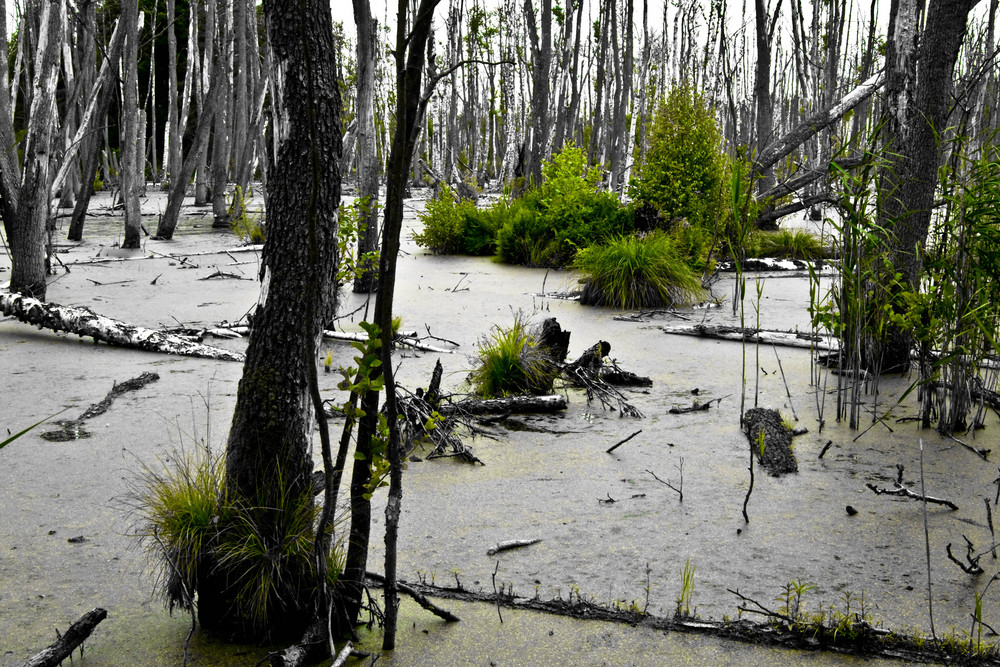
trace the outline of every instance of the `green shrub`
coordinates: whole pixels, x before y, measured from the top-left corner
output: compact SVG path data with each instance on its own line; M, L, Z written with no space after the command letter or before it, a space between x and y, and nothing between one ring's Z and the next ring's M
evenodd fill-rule
M585 305L605 305L621 308L663 307L700 300L704 295L699 276L686 262L672 237L662 232L656 232L642 239L632 236L619 237L605 245L592 246L579 251L574 262L574 267L586 275L587 281L581 295L581 303Z
M637 167L629 188L631 198L636 201L649 203L659 210L666 220L686 219L690 224L712 229L724 210L723 187L726 181L727 160L722 148L722 139L713 112L706 99L689 85L685 84L672 89L665 100L660 102L650 129L648 150Z
M820 240L811 234L802 230L790 230L785 229L775 232L767 232L759 234L756 239L759 256L764 257L787 258L791 259L806 260L818 259L824 256L825 250Z
M464 228L463 219L460 209L461 202L457 199L452 189L446 184L442 184L435 197L428 200L424 212L418 215L423 224L423 231L414 235L415 242L420 246L428 248L436 254L458 254L464 247Z
M489 335L479 343L477 353L479 363L469 376L476 395L486 398L528 394L540 395L550 393L558 370L548 355L538 348L536 335L531 332L522 316L517 314L511 327L506 330L494 325Z
M542 165L542 184L511 205L503 225L497 232L497 258L504 262L532 266L562 267L570 263L579 248L601 242L615 235L630 232L634 223L631 211L623 207L614 195L597 189L601 174L598 169L589 167L582 149L569 144Z

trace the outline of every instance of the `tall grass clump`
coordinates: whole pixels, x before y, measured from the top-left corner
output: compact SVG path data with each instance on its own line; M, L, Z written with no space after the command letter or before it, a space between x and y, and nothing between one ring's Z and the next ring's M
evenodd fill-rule
M765 232L758 235L756 239L759 256L803 260L821 259L825 254L825 249L819 239L813 235L803 230L793 230L784 229L774 232Z
M511 327L505 328L494 325L489 334L478 344L476 365L469 377L476 395L485 398L493 398L525 394L540 395L550 393L558 370L549 355L538 347L537 336L530 328L522 315L517 313Z
M581 294L581 303L586 305L610 306L620 308L634 308L661 307L697 301L703 298L705 293L699 276L680 254L673 238L661 231L641 239L631 235L619 237L606 244L583 249L577 255L573 266L584 273L586 282Z
M237 186L234 190L227 213L230 228L243 244L264 244L266 234L262 215L258 212L252 212L247 209L244 196L241 188Z
M291 487L280 477L273 482L279 488L278 503L234 502L226 492L224 457L202 447L189 451L176 451L157 466L145 466L131 484L130 503L137 521L134 532L148 552L158 576L156 586L169 609L179 608L198 615L204 626L223 628L227 639L247 640L274 639L299 632L309 615L316 584L314 543L319 510L310 494L285 493ZM327 583L333 585L343 567L342 548L336 544L328 558ZM230 595L219 596L219 591L234 592L237 605L229 604Z

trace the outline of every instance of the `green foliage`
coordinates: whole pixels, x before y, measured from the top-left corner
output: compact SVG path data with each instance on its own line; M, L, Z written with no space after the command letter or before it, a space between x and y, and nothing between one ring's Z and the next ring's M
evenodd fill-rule
M261 213L248 212L241 187L237 186L234 190L227 213L231 230L244 244L262 244L265 239L265 227Z
M442 184L436 196L428 200L424 212L419 215L423 225L423 231L414 235L415 242L420 246L430 248L435 254L460 254L465 248L464 236L465 226L463 212L470 207L475 208L473 203L460 200L447 184Z
M802 230L791 230L783 229L778 231L762 233L756 238L759 256L805 260L819 259L826 253L821 241L811 234Z
M599 190L600 170L588 166L586 155L582 148L567 144L561 151L542 164L542 184L511 206L503 225L497 232L497 256L502 262L532 266L562 267L571 262L578 249L608 240L614 236L630 232L633 226L633 213L623 207L613 194Z
M104 182L99 176L95 176L93 183L93 190L95 193L104 190Z
M682 571L681 590L677 598L677 603L676 616L681 617L689 617L691 614L691 604L693 595L694 587L695 566L691 565L688 558Z
M642 239L632 236L617 237L605 245L596 245L581 249L572 265L588 277L581 297L581 303L588 305L608 305L619 308L661 307L700 300L704 295L700 278L681 255L674 238L662 232L656 232Z
M342 285L352 280L361 272L368 270L377 270L379 253L375 251L363 254L359 259L353 251L354 246L367 229L364 220L368 217L369 209L368 197L356 198L353 204L342 206L340 210L337 241L338 247L336 283Z
M478 364L469 377L477 395L486 398L528 394L540 395L550 393L558 370L546 354L538 349L536 336L530 331L522 314L516 314L511 328L504 329L495 325L488 336L479 343L477 351Z
M649 130L649 149L636 169L629 187L632 200L649 203L658 209L666 220L686 219L690 224L712 229L722 217L725 208L724 191L728 162L722 149L722 139L712 110L707 100L688 83L673 88L658 107Z

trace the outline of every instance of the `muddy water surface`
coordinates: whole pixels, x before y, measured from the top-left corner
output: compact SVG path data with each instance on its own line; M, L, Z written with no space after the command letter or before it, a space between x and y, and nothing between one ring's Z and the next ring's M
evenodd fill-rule
M968 537L982 550L990 544L982 498L995 495L996 467L954 443L899 419L916 414L911 400L862 436L835 421L835 396L811 386L809 351L778 348L784 381L774 349L666 335L658 327L678 318L661 315L639 323L615 321L616 312L538 295L575 288L573 274L498 265L484 259L429 256L406 238L396 301L406 327L460 343L455 355L398 352L398 381L411 388L424 385L437 358L444 364L446 390L463 391L475 343L494 324L509 325L516 310L538 319L554 315L571 334L571 357L603 338L622 367L653 378L654 386L627 395L647 416L624 420L569 388L570 408L559 416L514 416L494 429L496 438L471 442L484 467L445 460L410 462L405 478L400 561L401 577L492 591L492 575L520 596L580 596L603 603L637 604L659 614L672 614L685 561L696 567L693 607L705 617L737 616L736 589L772 608L790 580L816 585L803 601L808 611L861 606L889 627L929 631L922 505L912 500L872 494L864 483L891 486L897 462L905 466L905 481L919 483L919 442L923 438L926 491L959 504L959 511L929 505L928 516L936 629L963 628L988 575L972 578L946 559L945 546ZM118 400L107 413L85 424L91 438L51 443L32 433L0 451L0 665L17 665L83 612L99 605L112 611L88 648L84 664L123 664L123 652L139 650L145 664L179 664L188 621L168 618L154 598L143 554L126 538L131 519L121 501L139 464L170 456L177 444L223 443L241 370L238 365L120 350L4 320L0 322L0 373L5 379L0 424L15 430L64 409L72 420L119 382L153 369L162 379ZM148 257L111 264L74 265L51 284L49 298L147 326L209 326L241 317L257 300L257 284L251 280L203 279L218 270L255 277L255 254L193 254L235 245L230 237L207 231L207 218L189 218L174 242L148 241L140 253L115 250L116 226L96 223L87 242L60 255L64 262L106 255ZM740 512L749 482L747 444L738 427L744 367L747 405L774 407L810 430L794 443L801 472L777 480L757 473L746 525ZM807 330L808 278L764 275L759 319L763 327ZM220 648L198 638L194 649L202 664L255 664L261 651ZM883 380L879 415L907 388L908 377ZM563 649L535 636L524 640L550 664L561 664ZM488 557L485 551L501 540L541 538L537 545ZM738 323L728 308L682 313L694 321ZM381 511L377 508L371 569L381 570ZM709 411L671 416L668 409L687 405L722 398ZM999 449L994 415L974 444ZM999 622L1000 604L987 595L983 620ZM347 364L354 350L332 342L335 363ZM364 306L359 296L344 294L342 313ZM683 469L683 501L650 473L679 486ZM334 376L321 376L324 395L336 397ZM754 288L745 308L748 325L756 321ZM486 613L482 632L507 633ZM608 455L604 450L641 428L642 433ZM623 629L609 628L609 642L623 644ZM219 345L242 350L246 341L220 341ZM728 296L732 285L721 282L715 293ZM519 664L516 651L497 664ZM405 643L435 634L407 633ZM764 657L791 665L802 658ZM997 569L989 555L982 560L990 574ZM706 655L690 664L719 662ZM357 329L348 317L341 327Z

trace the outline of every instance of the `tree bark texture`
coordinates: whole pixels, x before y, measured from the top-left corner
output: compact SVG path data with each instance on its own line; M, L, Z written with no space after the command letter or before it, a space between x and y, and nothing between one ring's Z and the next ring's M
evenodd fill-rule
M308 374L313 371L315 343L335 309L335 281L340 179L338 164L341 150L339 121L340 103L330 11L321 0L308 0L298 3L266 0L264 8L280 97L274 101L280 124L276 127L278 150L271 165L266 198L268 234L262 255L263 268L269 275L267 298L255 315L227 447L227 485L238 498L266 499L278 492L273 482L279 472L290 488L285 493L308 493L312 462L309 457L311 404L308 389Z
M137 68L139 35L138 26L138 0L122 0L122 15L126 37L123 89L123 131L121 139L122 164L120 174L122 195L125 206L125 234L122 247L128 249L137 249L140 245L141 216L139 199L141 186L139 182L140 174L144 174L144 156L139 147L139 136L144 126L140 124L140 111L138 105L138 72Z
M25 141L23 171L17 200L18 204L10 236L12 263L10 290L44 300L46 293L46 253L45 234L48 217L49 199L50 151L57 120L56 95L60 50L63 33L64 0L43 0L41 4L35 75L32 84L29 127Z

